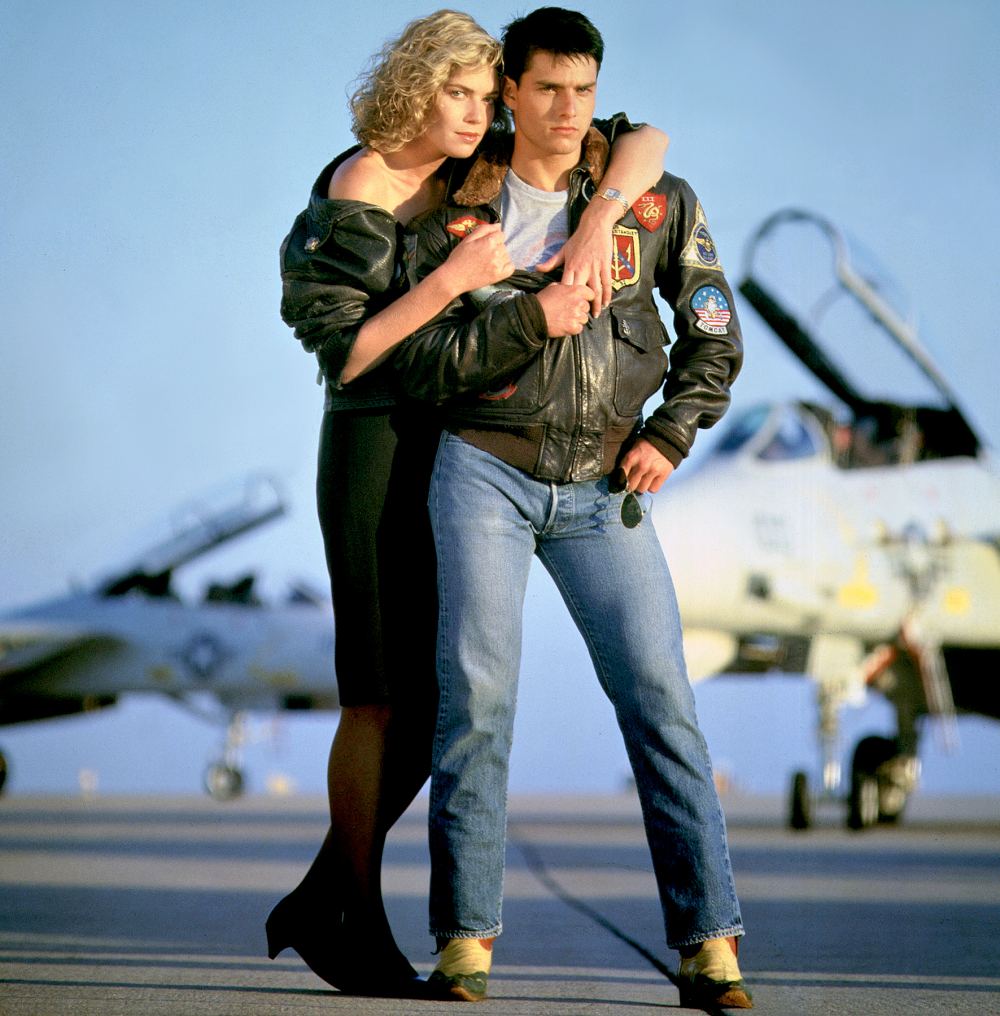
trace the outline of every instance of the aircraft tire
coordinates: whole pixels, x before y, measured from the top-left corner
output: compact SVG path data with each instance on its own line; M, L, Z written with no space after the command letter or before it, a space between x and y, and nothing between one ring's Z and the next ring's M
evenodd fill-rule
M791 786L789 814L789 827L794 830L808 830L812 824L812 811L808 788L808 778L806 772L798 771L793 774Z
M241 770L221 763L217 763L209 766L206 770L204 780L204 785L207 792L214 800L221 801L231 800L240 797L244 790L244 778Z
M1 750L0 753L0 797L3 793L8 773L8 766L6 756Z
M878 771L883 764L895 757L898 751L897 742L893 739L877 736L864 737L857 745L852 758L850 792L848 801L847 828L857 831L873 827L881 821L892 821L892 817L882 815L880 807L880 791Z
M852 778L850 794L848 805L847 825L849 829L860 831L876 825L878 821L878 785L876 777L872 774L856 773Z

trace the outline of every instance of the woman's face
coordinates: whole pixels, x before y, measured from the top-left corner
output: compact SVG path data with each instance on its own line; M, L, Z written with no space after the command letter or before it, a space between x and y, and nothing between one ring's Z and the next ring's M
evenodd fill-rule
M494 106L498 93L498 81L495 69L484 66L477 69L456 68L434 100L431 121L424 133L424 139L434 145L442 155L457 158L470 156L484 136L493 118Z

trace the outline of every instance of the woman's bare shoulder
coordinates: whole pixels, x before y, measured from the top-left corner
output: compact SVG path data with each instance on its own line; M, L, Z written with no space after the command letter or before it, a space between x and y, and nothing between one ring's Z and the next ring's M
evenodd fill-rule
M355 200L386 207L385 178L385 167L380 157L369 149L363 149L341 163L331 177L328 189L328 197L333 200Z

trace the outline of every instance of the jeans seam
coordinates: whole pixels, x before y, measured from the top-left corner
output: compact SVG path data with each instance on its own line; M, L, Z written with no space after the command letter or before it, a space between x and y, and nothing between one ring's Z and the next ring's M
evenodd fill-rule
M448 665L440 648L444 643L440 636L448 630L448 613L445 594L446 582L444 575L439 567L437 578L439 588L438 639L436 644L435 659L438 681L438 709L432 748L432 773L437 767L441 754L444 738L442 718L450 700L447 680L444 679L448 670ZM439 505L435 487L432 481L429 505L436 552L440 560L436 521L439 515ZM429 806L429 816L433 816L440 804L440 788L438 782L432 779ZM442 456L447 434L443 434L435 464L435 469ZM438 904L436 896L433 892L429 900L432 912ZM456 937L434 931L433 919L430 934L439 937Z

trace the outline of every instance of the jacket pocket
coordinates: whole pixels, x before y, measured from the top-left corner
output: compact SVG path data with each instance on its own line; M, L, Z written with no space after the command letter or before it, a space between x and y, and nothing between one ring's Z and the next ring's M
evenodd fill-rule
M468 396L463 396L455 405L471 410L479 420L510 420L534 414L539 411L541 378L545 372L544 365L540 362L544 357L539 356L519 372L499 379L487 390Z
M669 337L658 314L652 311L617 310L612 306L610 312L614 337L615 377L614 407L617 413L624 417L635 417L640 413L645 402L663 383L668 365L665 347L669 342Z

